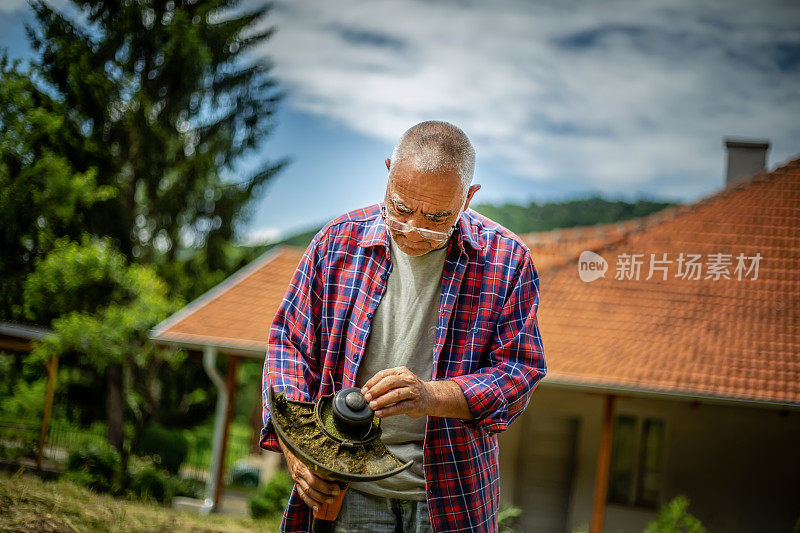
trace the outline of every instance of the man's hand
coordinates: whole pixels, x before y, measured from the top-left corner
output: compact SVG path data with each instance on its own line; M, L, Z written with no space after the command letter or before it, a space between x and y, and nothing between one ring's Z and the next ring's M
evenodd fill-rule
M289 472L297 487L299 494L306 504L316 512L322 503L332 503L333 497L339 494L341 489L337 483L320 476L312 471L289 450L279 438L278 441L286 460Z
M425 416L450 417L465 419L473 418L463 393L458 384L452 381L423 381L406 367L397 367L379 371L365 383L361 391L376 415L381 418L394 415L405 414L413 418Z
M405 414L413 418L417 418L431 414L434 400L430 384L423 381L406 367L397 367L380 371L367 381L361 391L367 401L377 417L382 417L400 414Z

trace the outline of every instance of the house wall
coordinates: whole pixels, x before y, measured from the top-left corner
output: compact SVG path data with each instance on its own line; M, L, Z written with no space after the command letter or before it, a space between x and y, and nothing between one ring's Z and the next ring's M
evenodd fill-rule
M617 395L615 414L657 417L665 421L663 469L660 503L666 503L678 494L685 494L690 500L689 510L711 532L791 531L800 516L800 412L729 404L720 404ZM501 501L516 504L527 485L517 465L532 461L536 444L529 437L538 424L544 424L548 417L574 418L578 420L575 448L575 463L567 521L568 530L587 531L591 517L596 463L600 432L603 398L601 394L561 388L544 382L535 392L528 409L500 438L501 484ZM656 514L654 510L609 504L606 511L605 532L639 532Z

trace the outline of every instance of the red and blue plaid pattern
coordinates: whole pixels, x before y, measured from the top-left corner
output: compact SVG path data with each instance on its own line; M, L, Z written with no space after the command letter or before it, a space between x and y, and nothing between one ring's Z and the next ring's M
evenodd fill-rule
M539 279L527 247L512 233L470 209L460 216L457 229L449 243L443 276L433 355L433 380L451 379L461 386L475 420L428 417L423 452L428 505L433 531L496 531L499 500L498 434L524 410L537 383L547 373L537 318ZM269 386L285 391L289 399L309 401L345 386L353 386L370 329L371 320L383 294L392 268L386 228L380 216L380 203L345 215L331 222L310 242L271 326L263 377L264 397L264 424L260 443L263 448L280 452L265 396ZM282 531L311 531L310 510L294 491L285 512Z

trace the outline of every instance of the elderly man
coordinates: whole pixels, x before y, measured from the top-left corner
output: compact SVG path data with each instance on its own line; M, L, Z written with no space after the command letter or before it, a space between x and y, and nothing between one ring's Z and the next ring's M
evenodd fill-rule
M384 443L403 461L413 461L412 468L379 482L350 484L337 523L337 531L496 531L499 492L497 435L526 408L533 389L546 371L537 319L540 283L528 249L515 234L467 208L480 185L471 185L475 156L471 142L460 129L448 123L431 121L417 124L403 134L386 164L389 174L384 202L337 217L317 234L304 254L270 330L263 385L285 391L290 400L311 400L345 386L359 386L376 416L381 417ZM277 440L266 402L261 447L283 453L296 485L281 525L285 531L309 531L311 510L339 493L339 486L313 473Z

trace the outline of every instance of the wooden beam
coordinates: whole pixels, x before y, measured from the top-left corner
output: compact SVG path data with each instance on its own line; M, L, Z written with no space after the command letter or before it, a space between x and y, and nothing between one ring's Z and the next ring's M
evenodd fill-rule
M234 411L236 396L236 377L239 361L239 357L233 356L228 356L228 369L226 377L226 388L228 396L228 400L222 439L221 452L221 458L217 465L218 470L217 483L214 493L214 508L218 509L221 502L222 492L224 485L224 479L228 442L230 424L232 420Z
M52 409L55 383L58 367L58 362L59 358L57 353L52 356L47 366L48 377L44 407L40 431L39 441L37 453L36 466L38 470L41 470L49 425Z
M603 413L601 433L598 452L595 480L593 509L590 532L595 533L602 533L604 525L605 509L606 505L609 476L614 417L614 411L615 395L605 395L603 405Z
M4 349L14 351L27 353L32 351L32 346L30 341L26 339L20 339L4 335L0 335L0 349Z

